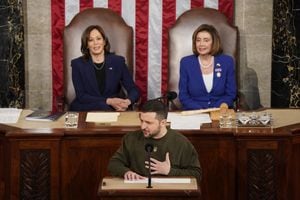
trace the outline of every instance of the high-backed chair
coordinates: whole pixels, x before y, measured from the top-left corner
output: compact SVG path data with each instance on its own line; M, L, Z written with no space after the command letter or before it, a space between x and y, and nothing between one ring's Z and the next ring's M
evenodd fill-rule
M193 54L192 49L192 36L197 27L203 24L208 24L212 25L216 28L219 33L224 53L232 56L236 62L237 54L238 36L238 32L237 27L231 26L228 22L226 16L217 10L209 8L196 8L187 11L182 14L176 21L174 25L169 29L169 69L168 90L178 92L179 75L180 65L180 61L182 57ZM171 109L180 109L181 105L178 98L173 101L175 102ZM237 62L236 64L236 73L238 73Z
M113 52L124 57L130 72L133 73L133 31L132 27L128 26L121 16L109 9L103 8L90 8L92 9L87 9L79 13L71 20L70 24L65 27L63 39L64 41L64 97L65 109L68 109L68 107L75 97L75 92L72 81L71 66L71 60L78 57L82 55L80 50L81 44L81 36L84 30L90 25L100 25L104 30L107 36L111 46L111 52Z

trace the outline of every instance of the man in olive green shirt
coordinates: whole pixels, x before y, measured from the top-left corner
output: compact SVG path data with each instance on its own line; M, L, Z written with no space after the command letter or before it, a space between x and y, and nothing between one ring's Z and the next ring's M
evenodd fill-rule
M132 180L145 179L149 172L149 166L151 169L151 175L182 176L194 176L199 181L201 180L202 172L197 152L192 144L186 137L179 133L166 127L168 110L162 102L157 100L150 100L143 105L139 116L141 123L141 130L131 133L126 134L123 138L122 145L113 156L109 162L108 169L113 176L120 176L127 180ZM151 144L152 148L150 163L149 165L146 149L145 151L145 144Z

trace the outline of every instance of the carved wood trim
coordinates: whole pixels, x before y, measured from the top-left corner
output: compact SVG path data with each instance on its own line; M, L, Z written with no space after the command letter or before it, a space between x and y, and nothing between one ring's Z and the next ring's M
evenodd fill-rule
M50 150L44 149L35 149L33 150L21 150L20 155L21 159L20 168L20 199L41 200L50 200L50 167L51 161L50 154Z
M274 150L258 149L252 150L247 150L247 156L248 160L247 167L247 191L248 189L247 196L247 200L273 200L277 199L276 191L276 179L275 175L276 165L275 152Z

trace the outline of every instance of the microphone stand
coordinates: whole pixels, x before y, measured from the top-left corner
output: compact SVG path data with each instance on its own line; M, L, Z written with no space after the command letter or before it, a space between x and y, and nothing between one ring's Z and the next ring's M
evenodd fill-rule
M150 165L151 159L150 160L151 156L151 152L153 151L153 145L151 144L146 144L145 147L146 153L147 151L148 165L149 165L148 168L149 169L148 172L148 184L147 188L152 188L151 183L151 163Z
M147 152L148 156L147 154L148 158L149 167L148 170L149 168L148 175L148 184L147 188L152 188L151 183L151 170L150 161L151 153L152 152L148 151Z

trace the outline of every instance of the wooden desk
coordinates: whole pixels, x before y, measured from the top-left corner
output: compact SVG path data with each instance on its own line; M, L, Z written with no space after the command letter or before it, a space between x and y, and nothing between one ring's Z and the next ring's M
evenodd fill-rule
M15 199L32 199L33 195L38 199L87 199L92 200L97 198L98 185L103 177L108 176L107 165L110 158L120 145L122 136L127 132L139 129L139 122L137 113L122 113L121 118L130 119L130 123L117 123L110 126L85 122L86 113L80 113L79 129L64 129L63 124L63 118L53 123L24 121L25 110L18 123L10 125L0 125L0 199L4 196L4 200ZM226 200L241 199L287 199L296 200L300 199L300 122L299 110L275 110L273 115L275 123L274 128L270 131L258 129L218 129L216 121L209 125L205 125L198 130L188 131L180 131L191 140L198 152L203 172L203 178L200 184L203 199L222 199Z
M201 199L201 194L200 189L195 178L191 178L191 183L158 183L152 182L152 188L147 188L147 183L124 183L124 179L113 177L105 177L99 185L98 194L101 200L109 200L122 199L127 200L136 199L146 200L169 199L175 200L184 199Z

